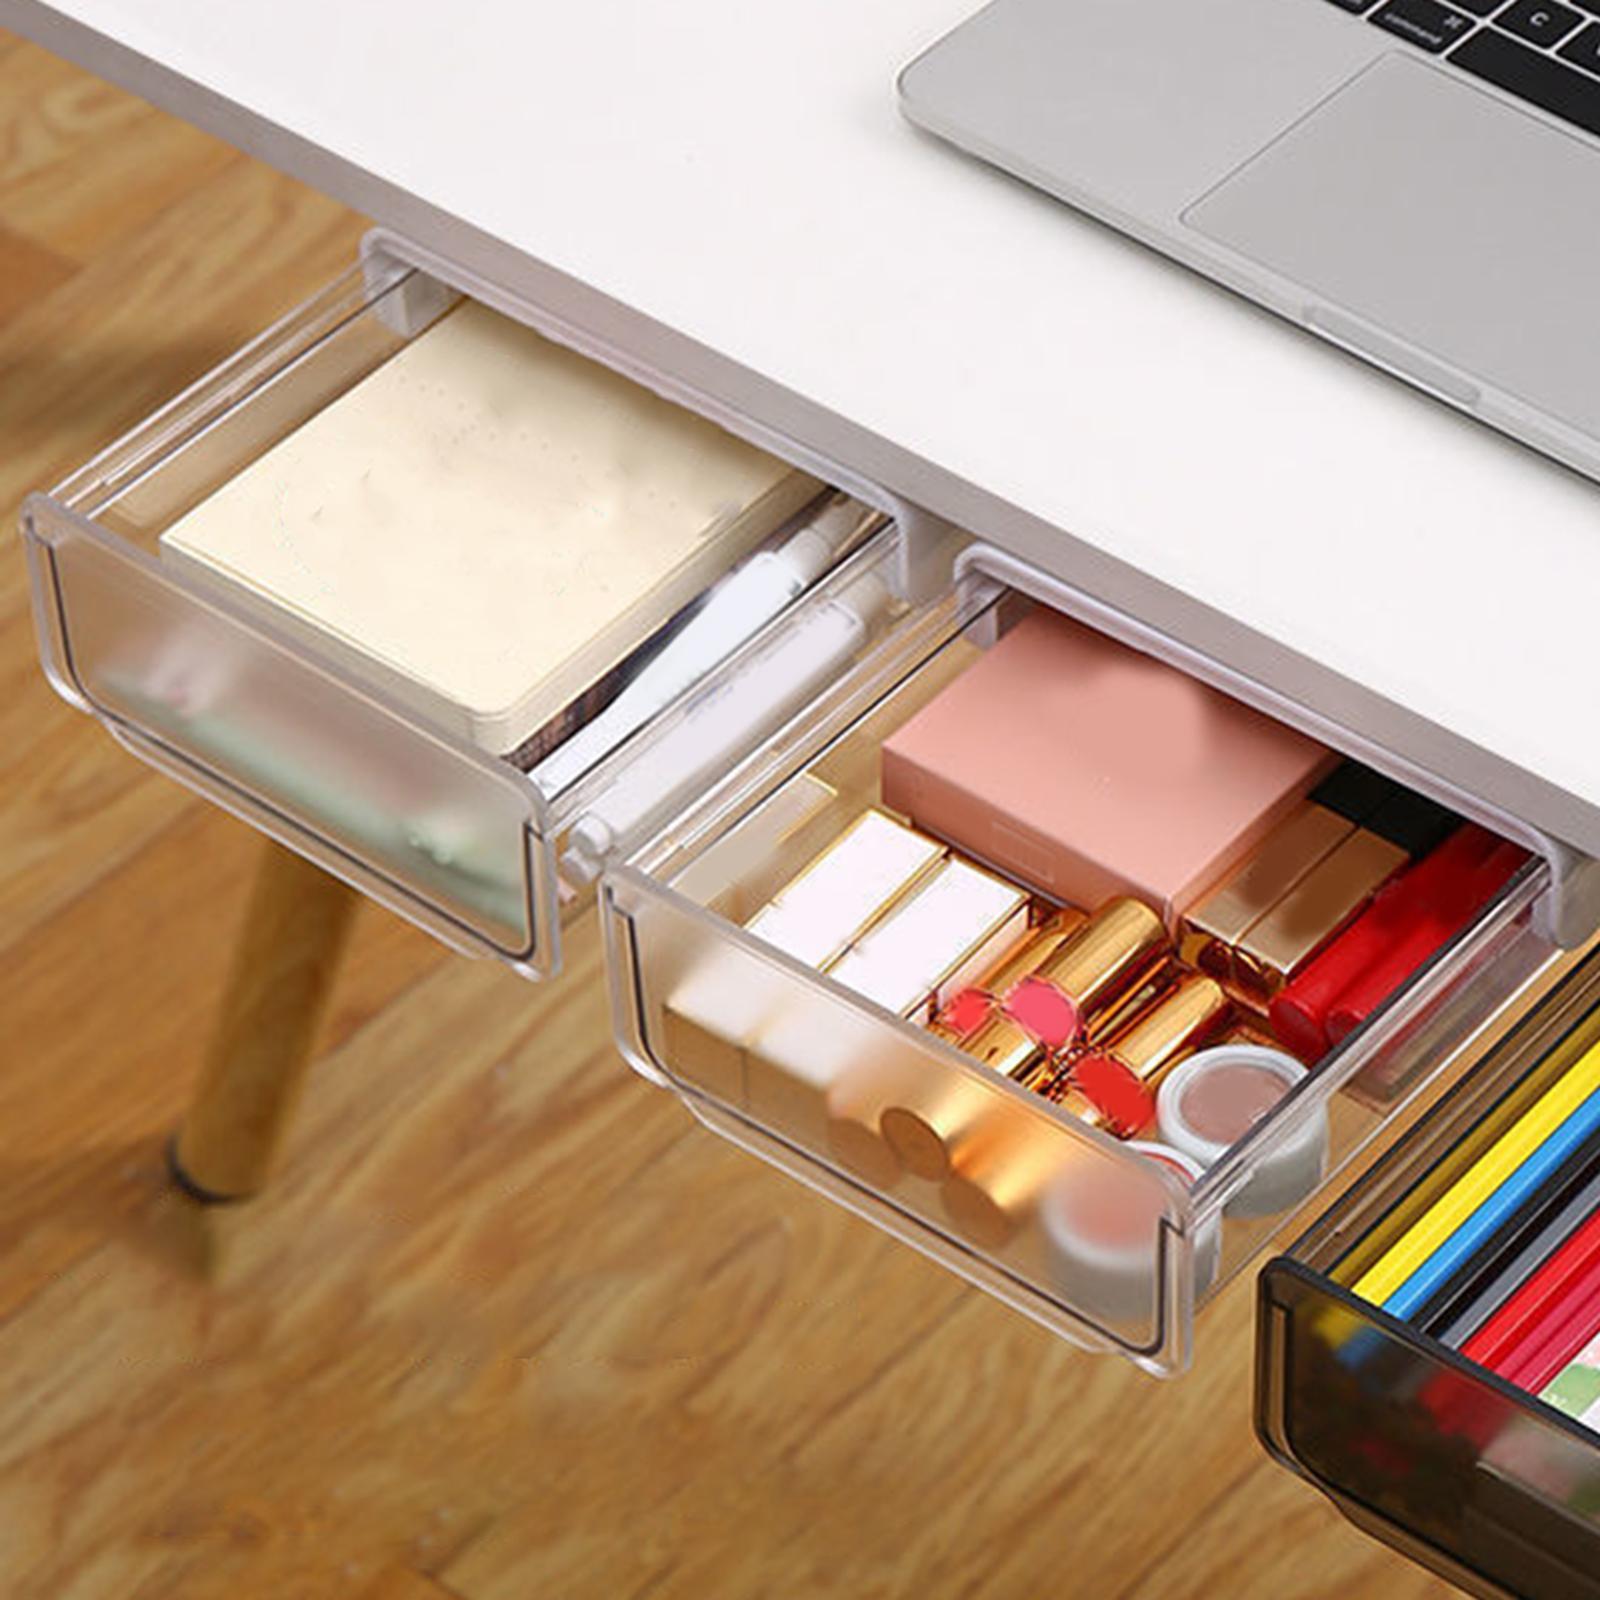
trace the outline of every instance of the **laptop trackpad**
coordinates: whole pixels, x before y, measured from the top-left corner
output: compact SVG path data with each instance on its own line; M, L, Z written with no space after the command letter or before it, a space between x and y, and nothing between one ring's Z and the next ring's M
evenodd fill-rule
M1431 65L1386 55L1187 211L1187 224L1307 287L1313 297L1364 319L1491 386L1600 438L1600 152Z

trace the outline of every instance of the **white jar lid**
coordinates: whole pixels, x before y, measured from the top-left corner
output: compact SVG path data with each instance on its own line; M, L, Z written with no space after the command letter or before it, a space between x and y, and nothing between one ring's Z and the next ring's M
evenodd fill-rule
M1257 1044L1225 1044L1198 1052L1177 1066L1161 1084L1157 1098L1157 1120L1162 1140L1210 1169L1259 1122L1272 1115L1276 1104L1308 1076L1307 1068L1286 1052ZM1284 1132L1280 1141L1258 1152L1250 1177L1228 1203L1227 1210L1235 1216L1264 1216L1290 1209L1313 1191L1321 1181L1327 1150L1327 1113L1320 1106ZM1223 1103L1220 1128L1193 1099L1211 1089L1225 1098L1226 1079L1246 1074L1256 1089L1265 1074L1283 1086L1274 1100L1254 1113L1235 1114L1237 1126L1228 1125L1230 1108Z
M1237 1130L1224 1136L1198 1117L1188 1102L1190 1094L1241 1070L1253 1074L1269 1074L1283 1084L1281 1099L1309 1074L1304 1066L1285 1052L1254 1044L1225 1044L1197 1052L1178 1065L1162 1082L1157 1097L1158 1124L1164 1139L1208 1168L1249 1132L1259 1116L1240 1125Z

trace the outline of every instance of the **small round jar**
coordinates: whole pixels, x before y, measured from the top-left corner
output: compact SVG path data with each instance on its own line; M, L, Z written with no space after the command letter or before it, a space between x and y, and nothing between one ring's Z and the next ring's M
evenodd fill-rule
M1150 1327L1155 1315L1161 1222L1167 1203L1162 1187L1121 1164L1095 1162L1068 1163L1039 1202L1039 1220L1052 1257L1054 1275L1075 1306L1100 1322ZM1215 1279L1220 1255L1220 1223L1214 1216L1196 1235L1192 1248L1195 1296L1203 1294ZM1194 1186L1202 1171L1186 1153L1154 1142L1130 1141L1124 1147L1176 1174L1187 1188Z
M1307 1069L1287 1053L1261 1045L1227 1044L1198 1052L1178 1065L1161 1084L1157 1098L1157 1120L1162 1140L1209 1170L1307 1076ZM1327 1159L1328 1125L1326 1109L1319 1107L1283 1136L1278 1144L1257 1154L1249 1179L1224 1207L1229 1216L1264 1217L1287 1212L1308 1197L1321 1183Z

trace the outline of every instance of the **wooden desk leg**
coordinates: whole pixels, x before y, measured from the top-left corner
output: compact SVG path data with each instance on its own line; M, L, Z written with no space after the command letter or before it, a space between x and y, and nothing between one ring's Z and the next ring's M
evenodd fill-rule
M358 894L297 855L269 842L264 849L251 895L246 927L239 941L204 1067L185 1122L169 1146L169 1165L177 1183L194 1197L210 1204L247 1198L263 1188L296 1106L309 1065L317 1027L334 983Z

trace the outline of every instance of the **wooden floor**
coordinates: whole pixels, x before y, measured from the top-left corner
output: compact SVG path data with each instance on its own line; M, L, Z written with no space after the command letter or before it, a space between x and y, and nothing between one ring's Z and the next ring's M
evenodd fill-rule
M156 1597L526 1600L530 1597L885 1596L1405 1600L1443 1590L1345 1527L1315 1495L1268 1464L1249 1432L1250 1284L1237 1284L1206 1319L1197 1371L1168 1385L1077 1354L715 1139L622 1067L608 1046L594 938L580 936L567 979L545 989L447 954L384 913L365 907L287 1171L268 1200L225 1214L204 1215L166 1191L159 1151L192 1078L254 853L246 830L140 766L48 692L35 665L20 549L8 540L0 574L0 1591L9 1600L151 1600ZM0 37L0 509L9 525L24 491L48 484L349 260L360 224L342 210L23 44Z

